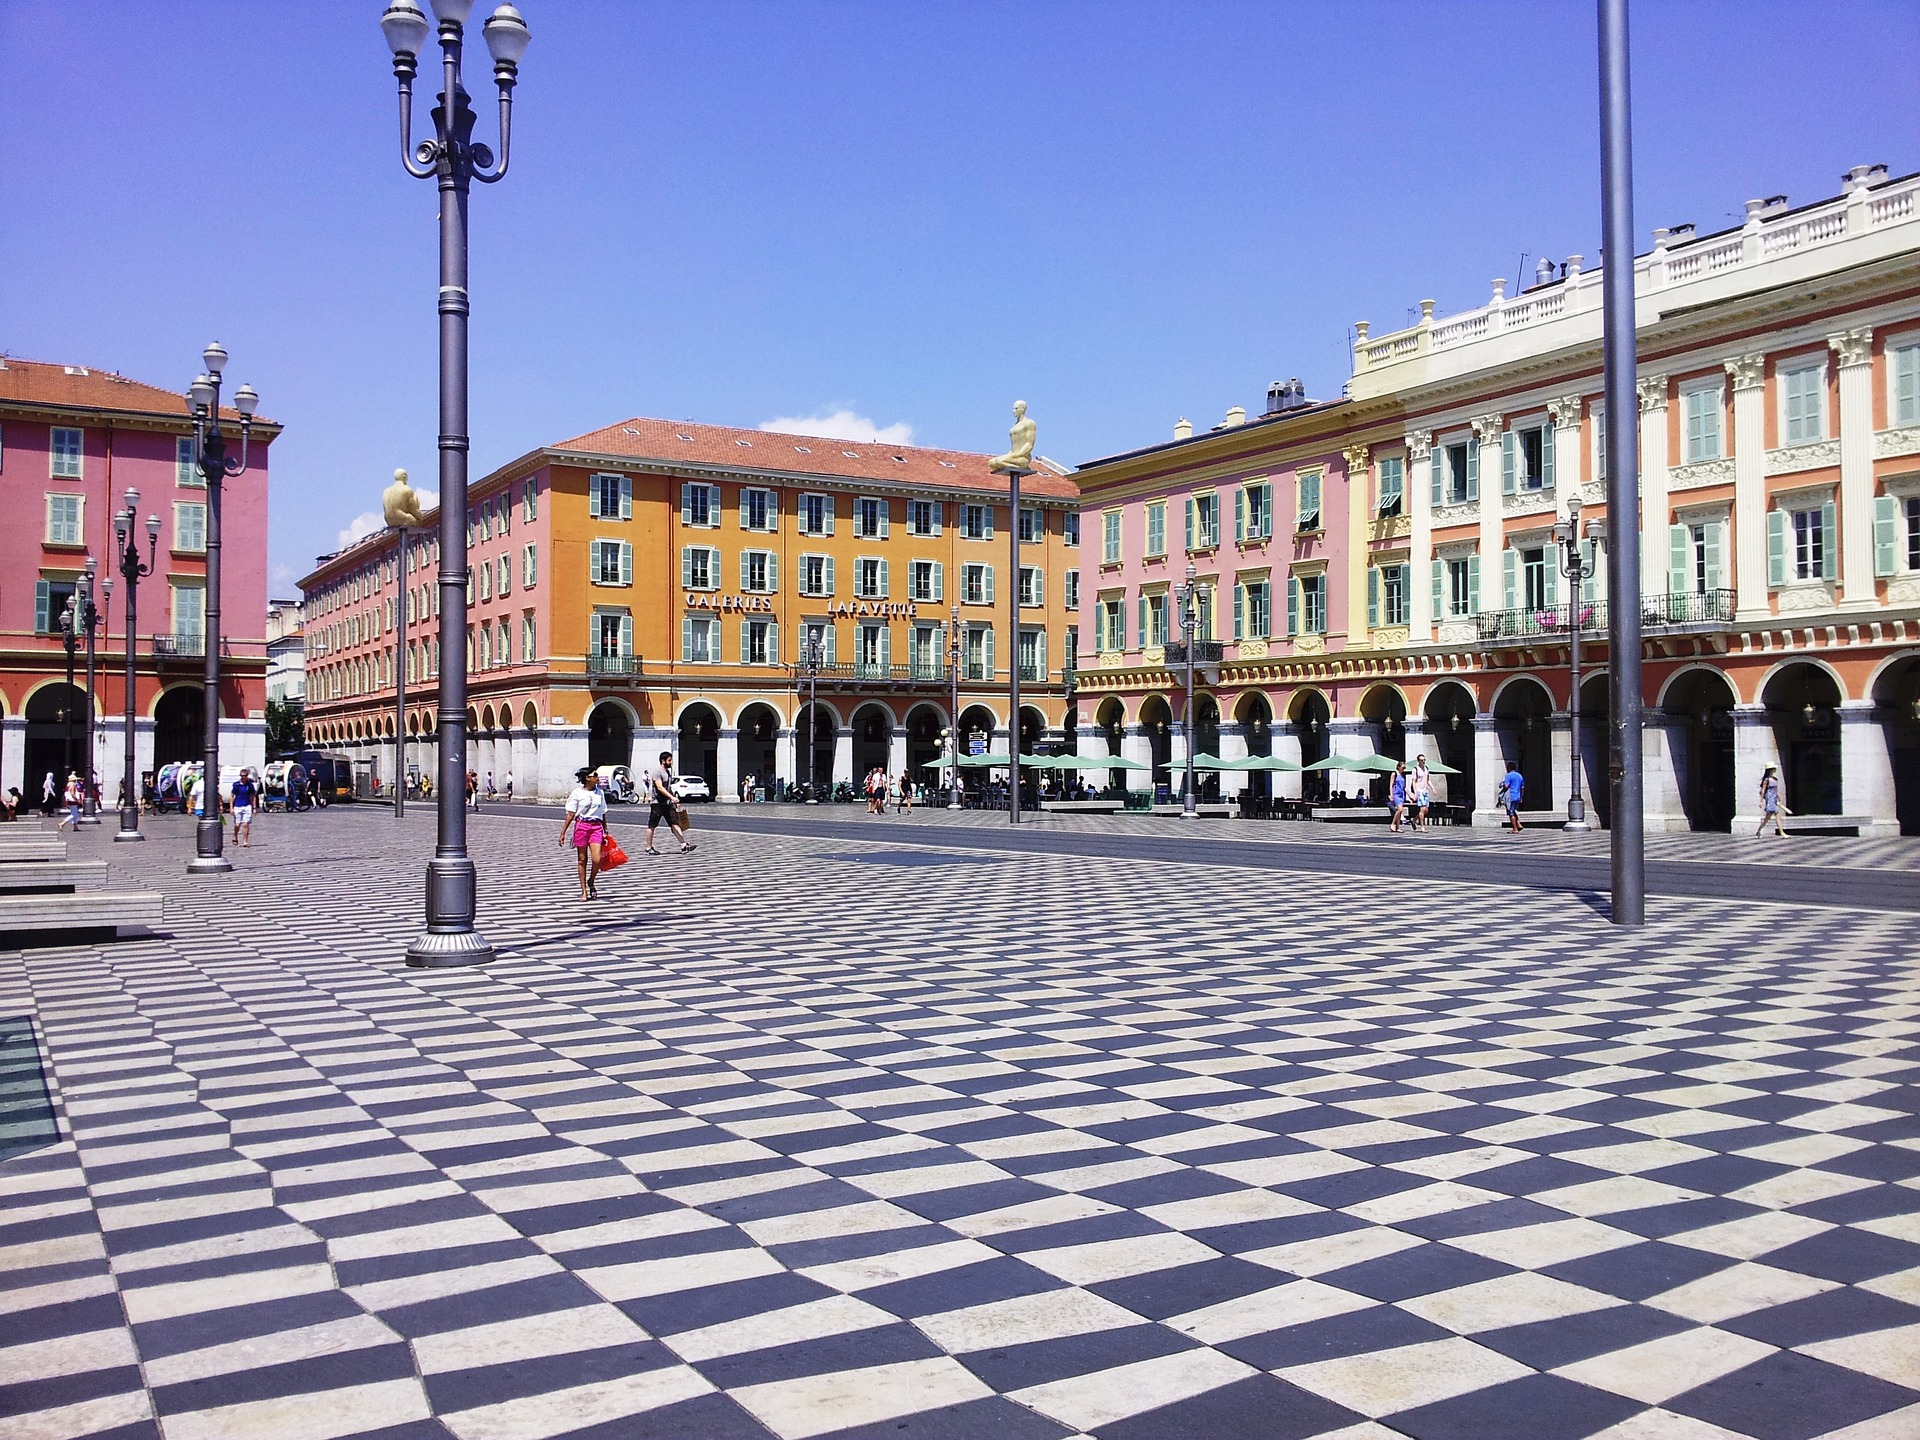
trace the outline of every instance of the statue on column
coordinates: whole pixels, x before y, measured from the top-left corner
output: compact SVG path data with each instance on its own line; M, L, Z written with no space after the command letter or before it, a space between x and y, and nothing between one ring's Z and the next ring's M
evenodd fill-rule
M1015 422L1010 431L1011 450L990 461L990 470L997 472L1031 472L1033 468L1032 458L1036 431L1035 423L1027 415L1027 403L1023 400L1017 400L1013 407Z
M419 527L424 523L419 494L408 484L408 472L404 469L395 469L393 482L383 493L383 509L387 527L402 529Z

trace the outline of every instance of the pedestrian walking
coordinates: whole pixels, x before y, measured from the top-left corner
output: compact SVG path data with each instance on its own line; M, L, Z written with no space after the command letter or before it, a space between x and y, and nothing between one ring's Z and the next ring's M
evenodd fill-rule
M57 830L62 831L70 824L78 828L84 797L84 786L77 771L69 775L63 798L66 812L59 821Z
M688 839L680 821L680 803L673 787L674 776L671 751L661 751L656 765L648 773L647 780L650 803L649 816L646 829L645 850L647 854L657 856L662 853L655 848L654 838L657 828L664 821L676 839L680 841L680 853L687 853L697 848L696 844Z
M1497 803L1504 805L1511 832L1517 835L1522 833L1520 807L1524 786L1524 780L1517 767L1517 762L1509 761L1507 772L1500 782L1497 794Z
M1411 780L1411 801L1414 811L1414 828L1425 832L1429 827L1429 814L1433 793L1431 773L1424 754L1418 756Z
M480 807L479 800L479 788L478 779L474 772L468 771L465 777L465 783L466 799L469 807L477 813Z
M58 789L53 771L49 770L44 777L41 804L42 814L50 816L55 812Z
M486 777L484 789L488 802L492 803L496 800L497 796L493 772L488 771Z
M507 771L504 776L503 790L504 800L510 803L513 799L514 779L512 771Z
M1397 762L1389 783L1388 795L1391 812L1391 833L1404 833L1403 826L1408 797L1408 780L1406 768L1403 762Z
M1756 837L1764 832L1769 821L1773 823L1775 836L1784 839L1784 831L1781 825L1782 814L1790 814L1781 802L1781 785L1776 766L1767 766L1759 784L1759 796L1761 808L1761 819L1755 833Z
M756 796L756 786L757 782L755 774L749 772L743 781L741 798L743 803L753 803Z
M902 772L898 780L898 786L896 802L896 813L906 812L910 813L912 809L912 784L910 772Z
M236 840L243 848L251 848L251 829L258 793L249 768L243 767L232 788L231 795L233 820Z
M576 772L577 785L568 798L558 842L563 848L571 838L575 851L582 900L597 899L596 882L610 834L607 824L607 802L605 793L601 790L597 770L584 766Z

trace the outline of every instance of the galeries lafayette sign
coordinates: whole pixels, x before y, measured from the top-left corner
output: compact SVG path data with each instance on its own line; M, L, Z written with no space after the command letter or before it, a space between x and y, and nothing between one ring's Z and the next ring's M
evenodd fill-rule
M730 612L774 613L773 597L760 595L719 595L688 592L685 596L686 607L690 609L706 609Z

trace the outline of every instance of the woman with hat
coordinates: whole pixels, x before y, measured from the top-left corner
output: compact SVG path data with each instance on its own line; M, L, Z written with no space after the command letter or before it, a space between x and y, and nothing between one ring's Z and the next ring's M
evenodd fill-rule
M558 842L562 847L568 842L569 830L576 853L582 900L598 898L595 883L603 855L603 847L609 833L606 824L607 800L600 788L597 770L584 767L576 772L577 786L566 801L566 812Z

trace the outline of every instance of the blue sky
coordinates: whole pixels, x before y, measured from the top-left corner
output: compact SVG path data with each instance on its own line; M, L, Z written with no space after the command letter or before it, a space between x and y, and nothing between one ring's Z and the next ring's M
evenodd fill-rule
M534 39L522 72L511 177L474 196L473 458L476 476L528 449L639 413L742 425L844 412L922 443L997 451L1016 395L1029 399L1044 453L1069 465L1166 437L1182 413L1204 427L1288 375L1327 396L1348 376L1350 322L1395 329L1423 296L1447 313L1476 305L1527 256L1598 253L1594 8L1584 0L1267 3L764 3L523 0ZM270 555L278 594L367 510L397 464L429 483L435 467L435 192L400 171L390 64L376 24L383 0L7 1L0 8L0 83L10 100L0 136L0 350L185 386L206 340L218 337L287 432L274 448ZM1634 31L1637 226L1732 224L1748 196L1827 196L1856 162L1920 170L1920 7L1909 0L1639 0ZM491 93L483 56L468 86Z

